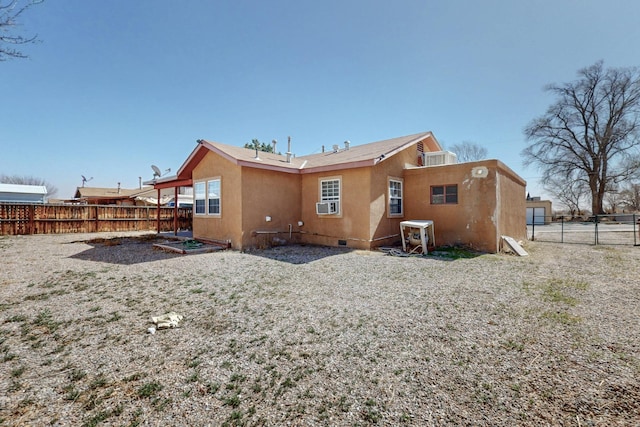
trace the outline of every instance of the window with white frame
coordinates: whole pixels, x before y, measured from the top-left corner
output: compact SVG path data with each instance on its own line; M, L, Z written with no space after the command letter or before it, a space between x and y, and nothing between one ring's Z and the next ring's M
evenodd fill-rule
M194 190L194 213L197 215L221 215L221 182L220 178L216 178L203 181L195 182L193 186Z
M204 215L206 212L205 200L206 200L205 182L195 182L194 185L194 213L197 215Z
M341 182L339 178L333 178L331 179L324 179L320 180L320 203L329 203L329 212L335 214L340 214L340 202Z
M389 215L399 216L403 215L403 181L396 179L389 179L389 193L388 197L389 209L388 208Z
M207 187L208 215L220 215L221 211L220 207L220 178L216 179L210 180L207 183Z

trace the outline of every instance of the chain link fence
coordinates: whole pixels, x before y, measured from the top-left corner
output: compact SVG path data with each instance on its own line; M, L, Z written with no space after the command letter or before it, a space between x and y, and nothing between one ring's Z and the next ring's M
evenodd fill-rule
M640 246L640 214L618 214L596 215L589 217L551 216L537 216L533 216L527 223L528 238L533 241L582 244L605 245L627 245Z

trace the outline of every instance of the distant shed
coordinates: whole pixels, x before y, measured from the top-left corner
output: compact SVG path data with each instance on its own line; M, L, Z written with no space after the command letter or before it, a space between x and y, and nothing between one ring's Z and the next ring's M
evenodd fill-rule
M0 202L19 203L46 203L47 191L46 186L36 185L8 184L0 183Z
M540 197L530 197L526 199L526 225L534 225L541 225L550 224L553 215L552 208L552 202L549 200L541 200Z

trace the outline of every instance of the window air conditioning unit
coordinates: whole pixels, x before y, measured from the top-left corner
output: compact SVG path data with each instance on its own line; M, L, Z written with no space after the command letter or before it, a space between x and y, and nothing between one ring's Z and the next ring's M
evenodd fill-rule
M457 157L454 153L446 151L442 151L438 152L427 152L423 153L423 166L432 166L452 164L457 164Z
M335 201L331 202L320 202L316 203L316 214L321 215L325 215L334 214L338 213L339 202Z

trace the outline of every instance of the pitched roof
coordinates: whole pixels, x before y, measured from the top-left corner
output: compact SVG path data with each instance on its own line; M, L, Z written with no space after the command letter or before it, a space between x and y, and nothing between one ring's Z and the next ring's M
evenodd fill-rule
M369 143L310 155L291 157L288 163L286 155L282 155L258 151L256 156L255 150L202 140L198 140L198 145L179 169L177 175L174 179L184 179L190 176L192 170L210 150L236 164L242 166L275 170L292 173L306 173L366 166L372 166L408 147L421 141L426 141L428 151L441 151L439 144L430 131L406 136Z
M308 172L316 172L320 170L331 170L365 166L372 166L415 144L426 139L433 139L431 146L432 151L440 150L440 147L430 131L416 134L384 140L340 149L301 157L307 163L303 169Z
M134 189L128 189L89 187L78 187L75 196L77 198L127 198L132 197L141 193L145 193L154 189L151 187L146 187Z

